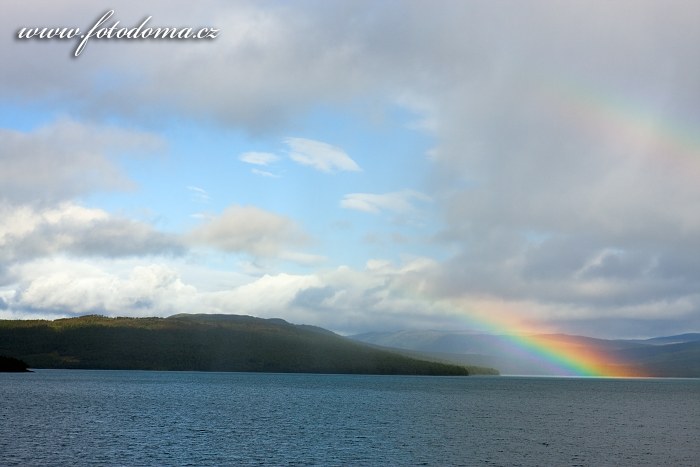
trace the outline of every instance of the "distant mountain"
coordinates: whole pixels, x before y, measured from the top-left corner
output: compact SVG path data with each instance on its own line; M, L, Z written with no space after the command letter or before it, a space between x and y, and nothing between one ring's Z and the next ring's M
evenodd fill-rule
M687 333L685 334L663 337L659 337L642 340L636 340L632 342L635 342L656 345L679 344L685 343L696 342L700 341L700 333Z
M671 338L659 338L653 340L653 343L643 346L622 350L617 354L626 360L634 363L645 370L647 374L657 376L680 377L700 377L700 340L694 340L683 342L678 342ZM667 339L669 344L661 344Z
M414 356L428 356L457 364L467 361L474 365L480 365L496 368L503 374L534 375L551 375L557 373L547 362L530 354L515 344L513 336L482 334L471 332L429 331L400 331L396 332L378 332L361 334L349 337L362 342L415 352ZM700 377L700 332L641 340L610 340L560 334L537 335L538 342L549 341L553 344L564 345L569 347L594 348L607 353L614 358L651 376L674 377Z
M280 372L390 374L445 375L466 375L469 371L462 366L416 359L354 341L318 327L292 324L280 319L263 319L246 316L226 315L183 315L166 318L108 318L94 315L53 321L37 320L0 320L0 354L22 359L32 368L119 369Z

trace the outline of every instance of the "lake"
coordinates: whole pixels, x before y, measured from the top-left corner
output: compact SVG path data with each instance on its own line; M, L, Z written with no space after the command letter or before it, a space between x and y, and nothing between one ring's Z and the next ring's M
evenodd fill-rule
M41 370L26 374L0 374L0 465L491 465L655 465L700 466L700 379L617 379L502 377L439 377L61 370L59 370Z

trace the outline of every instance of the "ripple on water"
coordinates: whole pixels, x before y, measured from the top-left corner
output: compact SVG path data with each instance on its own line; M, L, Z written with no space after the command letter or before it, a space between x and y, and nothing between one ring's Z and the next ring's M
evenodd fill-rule
M466 378L374 376L40 370L32 374L0 375L0 465L163 465L579 465L698 465L700 432L700 380L630 380L481 377Z

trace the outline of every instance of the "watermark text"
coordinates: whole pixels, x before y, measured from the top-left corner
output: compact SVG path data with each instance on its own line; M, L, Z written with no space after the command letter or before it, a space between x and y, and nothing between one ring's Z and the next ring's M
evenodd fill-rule
M220 32L219 28L207 27L194 28L190 27L152 27L150 23L153 16L147 16L138 25L131 27L121 26L118 20L110 22L116 11L108 10L84 33L79 27L22 27L16 33L16 39L21 40L77 40L77 45L73 52L74 57L80 56L91 39L103 40L107 39L130 40L211 40L216 38Z

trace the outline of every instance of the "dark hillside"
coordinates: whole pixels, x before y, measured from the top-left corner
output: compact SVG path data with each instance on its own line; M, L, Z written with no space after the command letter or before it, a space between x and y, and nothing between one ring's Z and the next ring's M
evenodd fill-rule
M700 341L691 341L689 342L675 343L662 345L658 344L650 345L640 348L626 349L619 354L630 361L634 361L650 375L665 377L692 377L696 378L700 377Z
M31 372L28 368L26 363L18 359L13 358L0 355L0 372Z
M294 325L279 319L262 319L245 316L225 315L176 315L168 318L108 318L100 316L89 316L51 321L0 321L0 353L23 359L34 368L177 370L388 374L453 375L465 375L469 372L462 366L418 360L356 342L317 327Z

